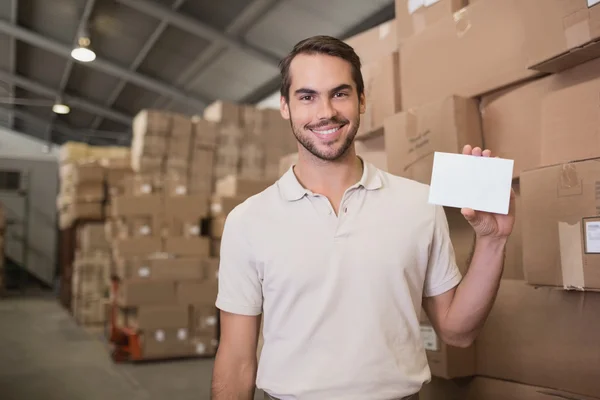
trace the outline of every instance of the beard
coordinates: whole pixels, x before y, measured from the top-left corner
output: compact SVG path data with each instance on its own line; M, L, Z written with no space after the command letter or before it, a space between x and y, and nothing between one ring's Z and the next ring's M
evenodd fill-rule
M307 125L303 127L296 126L293 121L293 118L290 111L290 123L293 133L297 140L306 150L319 159L325 161L334 161L338 160L347 154L353 143L359 128L360 120L359 116L351 123L352 128L347 134L345 138L341 138L342 142L336 148L336 142L326 143L327 149L318 148L317 141L313 136L310 130L329 125L344 125L343 129L351 122L346 119L337 117L312 125Z

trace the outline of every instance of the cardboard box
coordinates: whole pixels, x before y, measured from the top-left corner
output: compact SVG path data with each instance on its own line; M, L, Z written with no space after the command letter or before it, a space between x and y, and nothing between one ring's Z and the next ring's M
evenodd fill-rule
M163 196L159 194L155 195L150 195L138 197L139 196L129 196L125 195L121 196L114 196L111 200L112 216L117 217L134 217L139 216L143 217L162 214L163 206Z
M219 258L212 257L208 257L203 259L204 268L205 274L205 278L210 281L211 280L217 280L218 278L219 265L220 261Z
M210 336L204 336L202 337L196 337L192 339L192 346L194 350L194 354L198 355L207 356L213 356L216 354L218 343L218 339Z
M159 329L145 332L142 336L141 340L142 344L142 352L144 359L158 359L167 358L184 357L192 355L195 348L190 340L188 328L182 328L176 329Z
M400 45L407 39L421 32L441 19L449 17L467 5L468 0L438 0L428 1L420 0L416 1L408 0L395 0L395 14L397 22L396 34L397 36L397 44Z
M120 218L115 221L114 228L116 232L115 234L115 238L128 239L126 238L146 237L153 236L157 237L161 236L164 220L160 214L156 214L153 216Z
M168 157L178 158L182 159L189 160L191 155L192 145L192 138L191 134L186 136L174 136L169 138L168 149Z
M212 149L216 146L217 140L217 136L218 128L217 123L210 121L199 119L195 119L193 126L193 133L192 144L194 148L203 148Z
M205 280L192 282L194 281L179 282L177 285L177 297L179 304L200 305L214 305L216 301L218 289L218 284L216 281Z
M536 76L540 73L527 68L532 57L531 48L536 44L534 39L539 35L529 29L528 24L539 24L543 14L526 18L521 4L542 6L546 0L479 0L453 15L446 16L420 33L405 41L400 51L402 103L403 110L408 110L441 98L454 95L468 98L478 96Z
M242 105L219 100L212 103L204 109L203 118L208 121L215 122L227 125L232 125L243 126L244 120L244 106Z
M163 169L166 161L164 155L156 156L150 156L142 154L132 154L131 165L132 170L139 173L143 172L152 173L160 173Z
M104 223L87 223L78 229L79 246L84 252L88 251L97 250L102 251L103 249L107 251L111 249L110 243L106 239Z
M152 306L173 306L177 305L176 285L173 281L160 281L150 280L146 281L130 280L125 280L120 283L119 290L117 294L119 305L125 307Z
M543 72L554 73L565 70L600 56L600 8L598 1L590 0L553 0L544 2L543 8L536 4L532 4L525 8L525 12L531 16L543 15L543 26L529 26L534 33L544 32L543 36L539 35L529 67Z
M390 54L397 51L399 47L398 36L398 24L396 20L391 20L372 28L362 32L344 41L353 48L360 58L363 65L370 63Z
M189 310L187 306L178 306L143 306L127 310L126 322L128 327L144 331L151 330L175 328L176 329L189 327L189 323L188 318Z
M126 258L140 256L148 256L157 253L163 252L163 245L161 237L149 236L147 237L139 237L123 239L119 238L113 241L113 251L116 257L124 257Z
M244 179L234 175L230 175L218 180L216 183L215 193L220 196L230 197L241 196L249 197L261 192L273 184L274 182L269 180L249 179Z
M567 292L550 288L534 288L522 281L502 280L495 304L476 343L477 367L478 375L560 390L580 395L597 396L600 392L598 373L600 369L600 358L594 350L597 346L600 321L597 316L600 305L600 293ZM552 247L548 244L546 250Z
M365 88L366 104L366 111L361 117L361 121L357 137L370 134L369 133L382 127L385 119L401 111L400 69L399 54L397 51L376 61L370 63L363 66L362 71Z
M186 115L177 113L171 113L171 125L170 134L171 140L178 138L184 139L185 138L190 139L192 135L192 122L191 118Z
M169 113L162 110L155 110L145 109L137 113L133 120L133 124L132 128L134 136L157 135L168 136L171 129L171 118Z
M103 182L105 178L105 169L99 164L95 162L82 162L77 164L73 163L62 165L59 170L60 178L64 181L74 185L84 183Z
M192 334L196 337L208 336L217 337L218 322L217 309L214 305L192 305L190 308L191 319L190 323Z
M598 236L600 221L598 214L600 207L600 199L597 180L600 175L600 158L542 168L524 172L521 177L523 248L523 263L525 267L525 277L530 284L556 286L567 289L586 290L600 290L600 243Z
M513 177L519 177L522 171L541 166L542 130L542 106L544 98L557 88L555 77L550 76L508 88L483 97L480 106L485 147L491 149L495 157L514 159Z
M211 251L210 252L211 257L216 257L216 258L220 257L221 238L212 238L211 236L211 242L210 247Z
M550 165L600 156L600 133L598 129L598 109L600 105L600 97L598 93L600 89L600 58L561 73L555 76L560 89L554 91L545 97L542 107L542 142L541 146L542 160L542 165Z
M200 236L202 234L201 219L199 218L192 218L186 219L172 218L167 221L164 231L163 231L166 236L191 238Z
M169 237L165 238L164 251L169 254L184 257L184 256L195 257L208 257L210 253L210 240L206 237Z
M384 171L388 171L387 164L387 155L385 147L385 138L383 134L383 129L380 129L378 135L355 141L355 148L357 155L367 162Z
M61 229L65 229L69 227L77 220L83 219L88 220L102 220L104 215L103 210L102 203L74 203L68 205L59 216L59 224Z
M202 258L157 258L138 257L129 259L117 259L115 265L116 273L118 277L122 279L139 280L171 281L192 280L199 280L207 277L205 263Z
M210 219L210 234L211 238L218 239L222 237L226 220L226 216L221 215Z
M162 173L141 173L137 174L132 174L127 176L124 181L125 193L123 194L130 196L143 196L160 194L163 183L163 178Z
M424 385L419 394L419 400L536 400L552 400L561 399L584 400L597 400L597 398L588 396L576 395L572 393L547 388L525 385L513 382L506 381L481 377L477 377L473 379L460 379L448 380L434 377L430 383Z
M386 119L384 126L388 172L424 183L429 184L433 166L433 156L435 151L455 153L461 153L464 145L469 144L474 147L483 145L482 140L481 121L476 100L463 98L456 96L450 96L411 110L397 114L390 118Z
M513 182L512 187L515 193L515 221L512 232L507 242L506 247L505 259L503 277L505 279L525 280L523 261L523 250L522 227L525 216L522 204L519 182Z
M166 218L171 219L175 218L180 219L185 219L189 220L202 218L208 216L209 208L209 195L206 193L203 194L171 197L166 197L164 201L165 207L165 214Z

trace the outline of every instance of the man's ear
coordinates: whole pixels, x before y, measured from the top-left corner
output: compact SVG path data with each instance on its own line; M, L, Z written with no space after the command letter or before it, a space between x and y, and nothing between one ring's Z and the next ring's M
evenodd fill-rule
M363 94L360 95L359 102L360 100L359 108L360 114L364 114L366 111L366 97L363 92Z
M290 118L289 106L284 96L281 96L280 99L280 112L283 118L287 120L291 119Z

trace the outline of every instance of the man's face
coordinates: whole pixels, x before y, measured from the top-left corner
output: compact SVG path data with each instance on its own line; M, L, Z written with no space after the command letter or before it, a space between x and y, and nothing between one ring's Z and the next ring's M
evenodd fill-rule
M294 58L290 66L291 83L288 103L283 96L281 102L281 112L283 117L290 120L293 132L297 139L303 147L319 159L330 161L334 161L345 155L351 147L359 127L360 114L365 112L364 95L359 98L351 71L351 64L340 58L326 55L312 55L300 54Z

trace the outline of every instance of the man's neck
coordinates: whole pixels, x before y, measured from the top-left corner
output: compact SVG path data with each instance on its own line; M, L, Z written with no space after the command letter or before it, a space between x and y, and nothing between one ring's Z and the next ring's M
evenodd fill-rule
M357 157L353 147L340 160L332 161L326 161L319 159L302 148L298 155L298 161L294 169L294 173L301 184L307 189L315 193L321 194L336 202L340 200L346 190L353 185L360 181L363 171L363 166L361 160Z

